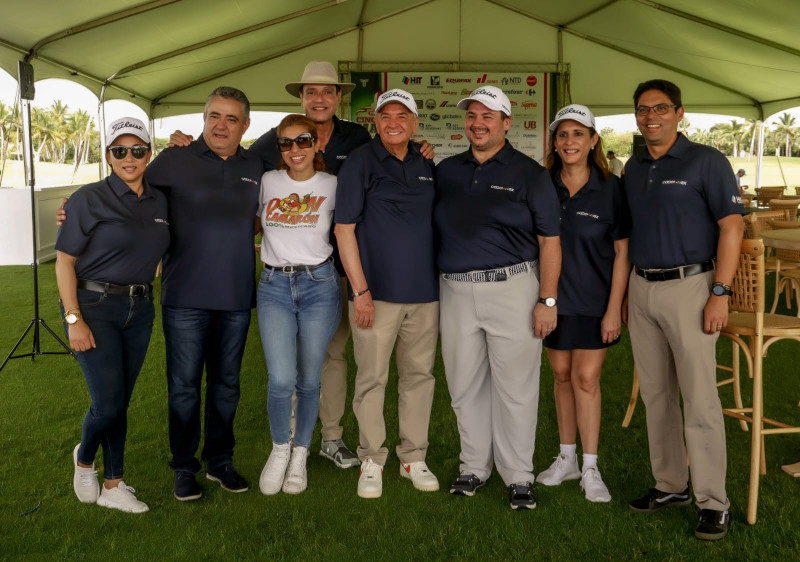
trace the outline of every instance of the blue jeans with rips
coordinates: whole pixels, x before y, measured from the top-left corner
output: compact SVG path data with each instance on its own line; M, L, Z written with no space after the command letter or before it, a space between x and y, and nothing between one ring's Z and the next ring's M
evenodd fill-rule
M170 465L175 471L197 473L201 466L195 455L200 442L201 430L200 414L202 377L204 368L206 372L205 423L205 440L201 456L208 470L232 462L234 443L233 424L240 395L239 376L251 314L251 310L225 311L161 306L166 349L169 416L169 439L172 458Z
M77 294L81 315L92 331L96 347L85 352L75 352L86 380L91 399L91 405L84 418L78 460L85 465L91 465L94 461L98 448L102 447L103 452L104 478L109 479L124 478L124 451L127 433L127 412L134 386L146 356L151 336L155 314L152 295L142 296L111 295L78 288ZM64 321L64 327L68 337L68 326Z
M285 274L279 269L263 268L257 292L257 308L260 333L268 369L268 394L267 407L272 440L276 445L289 442L293 392L297 397L295 430L293 443L308 448L318 416L321 371L327 347L337 328L342 312L339 276L331 260L317 267Z

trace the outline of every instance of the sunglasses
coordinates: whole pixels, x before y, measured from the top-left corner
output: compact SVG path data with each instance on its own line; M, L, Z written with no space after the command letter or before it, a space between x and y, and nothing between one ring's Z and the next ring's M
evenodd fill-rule
M312 147L314 139L311 133L304 133L293 139L286 137L278 137L277 142L280 152L285 152L290 151L293 143L297 144L299 149L307 149Z
M129 150L135 159L141 159L145 157L150 149L148 146L142 145L137 145L130 147L118 145L109 147L106 149L112 154L115 159L120 160L124 159L126 157Z

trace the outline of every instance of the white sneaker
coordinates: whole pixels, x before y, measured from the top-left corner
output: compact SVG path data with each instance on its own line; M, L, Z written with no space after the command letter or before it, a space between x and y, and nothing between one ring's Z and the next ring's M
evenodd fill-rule
M582 475L580 484L585 493L586 499L594 503L607 503L611 501L611 496L596 467L591 467L584 470Z
M306 490L307 486L307 478L306 463L308 455L308 447L294 446L292 449L288 469L286 473L282 488L283 492L289 494L298 494Z
M567 480L576 480L581 478L581 473L578 467L577 458L571 461L565 455L559 454L549 468L538 475L536 481L546 486L556 486Z
M422 491L435 491L439 490L439 484L437 478L429 469L424 461L420 461L409 463L400 463L400 475L411 480L416 489Z
M272 450L260 476L259 485L262 494L267 495L273 495L278 493L282 488L288 464L289 464L291 448L290 443L287 443L278 445L274 444Z
M74 470L73 483L73 487L76 495L81 503L96 503L100 494L100 487L97 478L97 472L94 468L94 464L89 468L79 467L77 457L80 443L75 446L73 453Z
M135 490L131 487L126 485L123 480L116 487L109 489L104 486L96 503L101 506L119 510L130 513L143 513L149 511L149 507L143 502L137 499L134 494Z
M379 498L382 494L382 480L383 466L375 463L368 457L361 465L361 470L357 490L358 496L362 498Z

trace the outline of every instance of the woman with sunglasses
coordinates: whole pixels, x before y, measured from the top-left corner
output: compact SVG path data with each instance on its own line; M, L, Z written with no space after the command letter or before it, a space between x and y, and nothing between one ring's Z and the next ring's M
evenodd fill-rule
M323 172L325 165L316 143L316 125L308 117L293 113L282 120L277 129L277 142L282 158L280 169L266 173L262 176L259 212L263 233L261 259L264 265L257 292L257 309L261 338L269 372L267 408L273 447L260 478L260 488L263 494L272 495L281 491L291 494L301 493L307 487L306 464L310 442L318 414L321 370L327 347L338 325L341 314L340 282L331 257L333 249L329 241L337 184L336 177ZM290 433L293 392L297 397L295 428L293 438Z
M619 341L621 326L621 306L630 268L628 256L629 221L621 181L610 172L592 112L584 105L572 104L560 110L550 125L551 141L546 163L561 203L561 224L562 266L558 290L558 327L544 339L544 345L555 377L554 390L561 450L550 467L538 475L537 481L548 486L558 485L567 480L579 480L586 499L592 502L608 503L611 497L597 467L597 459L601 414L600 377L607 349ZM576 438L579 431L583 452L582 470L577 469Z
M127 426L127 412L133 389L146 355L153 327L154 311L151 283L155 275L157 266L169 244L167 201L162 193L149 187L142 177L151 155L150 138L144 123L131 117L113 121L108 128L106 158L113 171L105 180L83 186L71 196L65 206L70 218L59 231L55 247L57 251L56 274L66 334L84 374L92 403L84 418L81 441L73 450L74 475L73 488L80 501L132 513L147 512L149 507L135 497L134 489L123 482L123 465ZM93 465L98 448L102 448L105 480L101 491Z

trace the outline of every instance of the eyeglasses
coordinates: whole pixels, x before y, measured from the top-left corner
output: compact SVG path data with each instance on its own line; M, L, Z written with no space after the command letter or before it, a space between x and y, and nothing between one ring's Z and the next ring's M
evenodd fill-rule
M314 140L314 138L311 133L304 133L293 139L286 137L278 137L277 142L280 152L286 152L291 150L293 143L297 144L299 149L306 149L311 148Z
M115 159L120 160L124 159L127 155L129 150L135 159L141 159L145 157L150 149L148 146L142 145L135 145L130 147L118 145L109 147L106 149L113 155Z
M639 116L647 116L651 110L658 115L663 115L667 113L669 109L674 108L678 108L678 105L670 104L658 104L654 106L639 105L635 109L635 114Z

